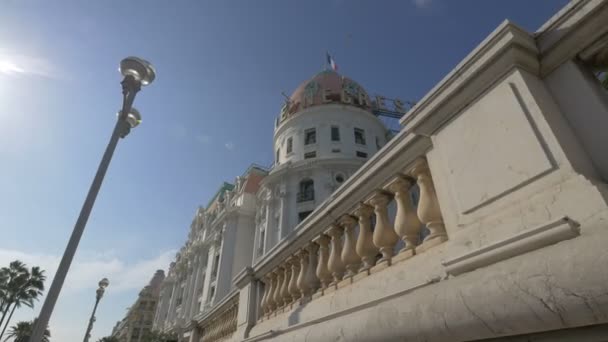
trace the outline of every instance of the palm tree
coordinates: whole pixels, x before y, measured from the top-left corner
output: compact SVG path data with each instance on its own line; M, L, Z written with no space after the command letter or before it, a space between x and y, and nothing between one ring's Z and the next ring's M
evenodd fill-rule
M29 273L24 263L18 260L9 263L9 267L3 267L0 271L2 273L5 280L3 287L3 297L0 306L1 315L0 318L0 326L2 326L8 312L16 297L16 296L20 289L26 282L29 277Z
M44 282L46 278L43 270L36 266L31 268L31 272L28 272L29 276L21 286L16 294L13 295L12 308L5 325L0 334L0 340L5 332L16 309L24 305L33 308L35 299L36 301L40 295L41 296L44 289Z
M1 268L3 269L0 269L0 312L4 311L3 310L3 307L6 300L7 290L8 277L8 273L5 268Z
M36 322L36 318L34 321L23 321L19 322L10 329L7 335L5 342L12 338L14 342L27 342L29 339L33 331L33 328ZM49 342L51 335L48 327L43 334L42 342Z

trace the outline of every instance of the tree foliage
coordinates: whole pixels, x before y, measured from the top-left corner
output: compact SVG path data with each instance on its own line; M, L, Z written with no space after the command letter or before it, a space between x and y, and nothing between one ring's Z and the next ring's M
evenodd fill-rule
M97 342L119 342L118 338L113 336L107 336L98 340Z
M2 328L0 334L1 339L10 323L10 321L16 309L25 306L33 308L35 302L42 294L46 277L43 270L36 266L28 270L25 264L19 260L15 260L6 267L0 268L0 328Z
M142 336L141 342L170 342L177 341L177 336L157 331L149 331Z
M28 342L30 337L33 332L33 328L36 322L36 320L32 321L21 321L9 329L6 340L12 339L13 342ZM44 333L42 340L42 342L49 342L51 335L49 329L47 328Z

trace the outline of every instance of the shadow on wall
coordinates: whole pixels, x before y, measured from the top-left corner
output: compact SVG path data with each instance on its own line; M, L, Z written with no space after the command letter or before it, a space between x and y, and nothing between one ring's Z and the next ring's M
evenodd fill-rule
M297 324L300 323L300 313L303 309L308 303L304 303L306 304L298 305L297 308L295 310L291 312L288 318L288 326L292 326Z

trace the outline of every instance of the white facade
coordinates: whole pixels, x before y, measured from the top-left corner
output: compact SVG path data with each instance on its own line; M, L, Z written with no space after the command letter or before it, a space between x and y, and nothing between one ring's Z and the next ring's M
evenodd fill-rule
M321 203L325 200L361 166L387 142L387 129L383 124L371 111L369 105L353 103L358 96L369 98L364 89L354 82L330 70L325 70L302 84L291 97L282 112L275 127L274 139L275 165L264 180L260 194L266 200L257 214L264 219L259 219L256 231L256 260L287 236ZM288 113L286 107L302 102L300 106ZM351 93L343 93L342 89L347 85L351 86ZM307 93L307 88L313 90Z
M224 183L206 208L199 208L195 215L187 241L176 256L176 260L170 266L167 278L163 282L154 323L155 330L178 333L195 317L205 313L234 289L232 282L233 277L244 268L250 265L253 252L254 224L256 201L256 192L259 186L259 181L266 175L266 171L256 166L251 166L243 177L238 177L234 184Z

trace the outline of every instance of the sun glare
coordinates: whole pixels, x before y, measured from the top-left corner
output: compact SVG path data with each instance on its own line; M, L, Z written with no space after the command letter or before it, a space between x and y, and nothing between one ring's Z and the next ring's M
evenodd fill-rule
M13 75L13 74L24 73L25 71L24 69L20 67L16 64L9 60L0 60L0 74Z

